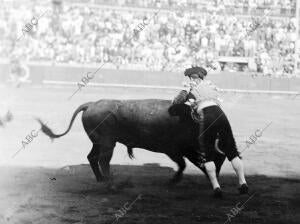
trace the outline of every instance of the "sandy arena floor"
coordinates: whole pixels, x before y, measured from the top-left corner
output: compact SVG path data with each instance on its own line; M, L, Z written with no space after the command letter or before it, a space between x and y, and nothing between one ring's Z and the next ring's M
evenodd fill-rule
M54 131L61 132L65 130L74 110L82 103L103 98L137 98L158 98L171 99L175 92L125 91L114 89L106 90L87 88L78 93L70 101L66 100L74 92L75 88L34 88L26 87L18 89L0 87L1 107L1 116L10 108L15 119L0 130L1 145L0 150L0 223L28 224L33 223L131 223L183 223L188 216L189 223L225 223L233 208L246 202L242 210L231 219L231 223L300 223L300 151L299 147L300 119L300 97L295 99L275 96L224 95L223 107L231 123L239 147L242 151L246 146L245 142L258 129L262 129L270 124L257 141L243 152L246 173L251 190L249 195L241 196L237 195L237 184L230 164L226 161L222 169L220 181L225 192L224 200L216 200L211 197L211 191L209 183L196 167L189 163L184 180L177 187L169 188L165 184L173 174L176 166L167 156L140 149L134 149L135 160L129 159L123 146L118 144L114 152L112 163L113 167L115 190L96 182L88 165L77 165L87 163L86 157L91 147L90 143L82 127L80 116L76 119L75 124L68 135L51 143L49 139L41 133L12 159L12 155L22 147L22 141L33 130L38 130L39 126L33 118L40 117L45 120ZM142 165L146 163L156 163L151 165ZM119 210L123 208L123 215Z

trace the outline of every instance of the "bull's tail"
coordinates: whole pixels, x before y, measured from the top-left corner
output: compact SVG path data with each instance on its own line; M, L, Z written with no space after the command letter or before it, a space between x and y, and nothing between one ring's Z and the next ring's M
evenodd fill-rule
M91 102L87 103L86 103L78 107L73 114L72 118L71 119L70 123L67 130L64 133L60 134L54 134L52 130L42 121L38 118L37 120L41 125L41 131L48 136L53 140L54 138L58 138L63 136L67 134L70 130L77 115L79 113L82 111L86 111L88 107L91 103Z

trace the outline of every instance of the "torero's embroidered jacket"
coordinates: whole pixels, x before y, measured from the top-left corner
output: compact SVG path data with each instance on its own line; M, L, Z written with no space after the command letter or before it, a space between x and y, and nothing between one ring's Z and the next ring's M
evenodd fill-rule
M178 95L173 100L172 104L181 104L186 102L190 100L194 100L196 104L206 101L213 101L219 105L221 100L219 99L218 88L209 81L202 81L197 85L193 85L191 84L189 88L180 91Z

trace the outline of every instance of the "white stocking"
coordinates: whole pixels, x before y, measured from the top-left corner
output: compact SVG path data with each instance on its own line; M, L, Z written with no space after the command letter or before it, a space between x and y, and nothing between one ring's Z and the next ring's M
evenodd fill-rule
M239 180L239 184L242 185L242 184L246 184L246 180L245 180L243 164L240 158L238 156L233 159L232 159L231 163L233 168L234 169Z
M206 162L204 165L206 169L208 175L213 188L213 189L220 188L220 186L217 179L216 172L216 168L214 162L210 161L211 162Z

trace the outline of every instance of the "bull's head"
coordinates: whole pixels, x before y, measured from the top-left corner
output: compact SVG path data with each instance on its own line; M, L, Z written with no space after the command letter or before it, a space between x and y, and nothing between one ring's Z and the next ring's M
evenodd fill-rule
M168 111L171 116L178 116L180 117L180 121L186 121L191 119L191 107L185 104L174 104L169 107Z

